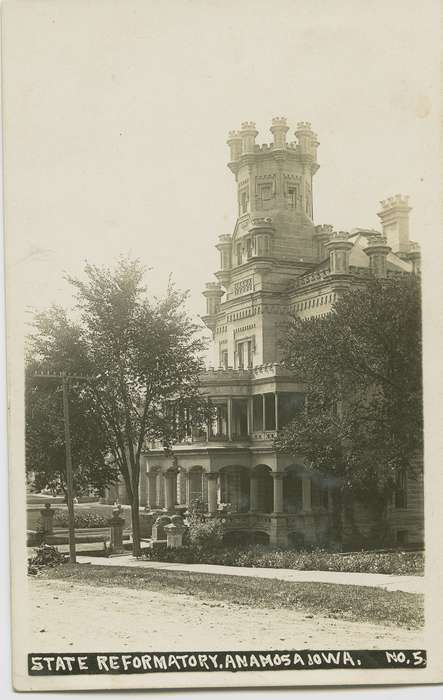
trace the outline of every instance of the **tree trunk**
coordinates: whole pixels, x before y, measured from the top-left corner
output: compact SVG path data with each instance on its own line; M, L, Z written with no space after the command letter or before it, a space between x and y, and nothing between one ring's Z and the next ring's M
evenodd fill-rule
M133 546L133 554L136 558L141 555L140 527L139 508L139 469L137 473L133 474L132 490L131 509L132 530Z

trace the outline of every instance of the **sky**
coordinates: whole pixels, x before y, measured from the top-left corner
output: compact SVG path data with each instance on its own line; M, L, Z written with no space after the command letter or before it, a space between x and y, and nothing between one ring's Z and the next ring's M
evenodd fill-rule
M71 291L62 274L80 275L85 262L112 265L120 254L140 258L147 267L147 282L150 294L162 294L171 272L178 288L190 290L189 312L204 315L202 290L220 264L215 246L219 235L233 232L236 214L235 181L228 167L227 133L248 119L257 122L257 143L271 143L270 127L273 116L287 117L292 141L297 121L310 121L319 138L319 170L314 179L314 223L328 223L338 230L379 226L377 212L380 200L400 192L411 196L411 237L429 248L436 234L436 183L439 177L438 122L439 114L439 2L431 0L309 1L280 2L216 0L113 1L19 0L4 7L5 189L7 272L15 281L22 306L44 308L53 303L71 304Z

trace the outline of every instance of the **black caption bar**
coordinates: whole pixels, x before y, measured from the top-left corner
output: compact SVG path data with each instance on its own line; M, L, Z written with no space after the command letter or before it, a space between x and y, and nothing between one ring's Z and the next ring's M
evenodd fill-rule
M416 668L426 668L427 655L425 650L297 650L208 652L155 652L62 654L58 653L28 654L28 674L34 676L107 674L143 674L171 672L189 672L289 670L344 669Z

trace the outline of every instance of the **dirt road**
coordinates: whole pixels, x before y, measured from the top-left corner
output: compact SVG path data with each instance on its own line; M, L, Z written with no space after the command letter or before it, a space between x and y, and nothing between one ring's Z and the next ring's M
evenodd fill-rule
M369 649L376 648L420 648L423 644L421 631L307 615L301 611L266 609L256 609L230 603L205 602L188 595L119 588L110 588L73 584L68 581L29 579L31 623L29 650L41 652L154 651L288 649L295 648Z

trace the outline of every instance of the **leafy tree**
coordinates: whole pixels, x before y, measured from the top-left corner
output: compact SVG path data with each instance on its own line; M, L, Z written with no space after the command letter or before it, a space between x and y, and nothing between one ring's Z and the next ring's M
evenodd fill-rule
M120 259L115 269L86 264L84 279L67 278L75 289L79 316L77 344L78 354L73 361L92 379L83 385L83 395L90 404L104 434L109 455L117 466L124 481L132 513L133 548L136 555L140 553L139 494L141 457L149 442L158 441L167 449L187 433L191 419L195 427L207 420L209 408L198 391L198 380L202 367L201 352L204 346L195 324L191 322L184 309L185 295L169 284L165 298L150 300L143 285L144 269L138 260ZM53 352L57 342L46 340L47 347Z
M62 308L54 306L44 312L34 314L34 332L29 339L27 351L27 362L28 380L26 384L25 416L26 422L26 470L33 478L33 485L39 489L49 488L55 492L66 492L66 459L61 384L53 379L39 378L35 376L50 371L56 374L64 371L68 373L84 371L85 361L80 328L71 322ZM82 384L74 381L70 386L69 399L74 492L78 495L88 492L92 488L102 492L104 487L118 480L118 471L109 456L105 433Z
M306 406L279 435L275 443L279 450L304 456L310 468L323 473L325 480L333 486L334 524L337 540L342 540L343 512L353 528L355 537L359 535L354 521L352 504L356 497L371 510L377 525L373 538L383 539L386 508L402 472L414 477L413 458L422 451L422 378L421 355L421 311L419 282L416 277L407 276L396 279L372 279L362 288L345 293L326 317L306 319L292 318L285 340L286 363L306 385Z

